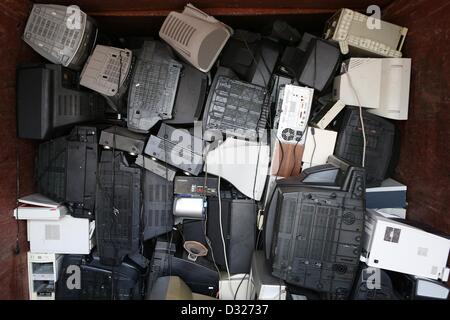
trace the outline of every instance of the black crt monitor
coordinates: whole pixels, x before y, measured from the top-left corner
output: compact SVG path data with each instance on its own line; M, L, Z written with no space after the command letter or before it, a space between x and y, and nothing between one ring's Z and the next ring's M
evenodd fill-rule
M187 130L178 128L162 123L157 135L151 135L144 150L145 154L155 158L172 166L180 169L193 175L199 175L203 169L203 151L205 147L205 143L204 140Z
M208 75L186 63L181 63L183 67L182 67L179 79L178 87L176 93L171 119L164 120L165 123L172 125L180 125L191 124L201 119L201 117L205 103L208 85Z
M101 131L99 143L103 148L108 149L113 149L127 152L134 156L142 154L144 149L147 136L143 134L130 131L126 128L118 126L112 126Z
M275 20L269 33L269 37L276 39L282 43L288 45L296 45L301 39L301 35L299 31L290 25L286 21L280 20Z
M159 41L145 41L137 56L136 63L132 71L132 75L128 98L128 110L127 125L130 130L138 132L147 133L158 121L171 118L181 70L182 66L179 62L172 58L172 51L168 45Z
M365 167L367 176L366 181L367 187L376 187L380 186L382 182L392 174L395 167L395 163L398 155L398 135L394 124L388 120L369 113L363 110L363 119L367 144L366 151ZM363 139L359 108L353 107L346 107L344 111L337 140L334 154L338 157L343 159L355 165L362 165L363 151Z
M99 152L98 148L99 134L100 128L91 126L76 126L67 138L68 143L66 172L67 170L66 183L66 193L65 202L72 211L71 215L75 217L93 219L95 215L96 181Z
M175 244L172 242L170 247L168 242L158 239L156 245L150 265L150 272L147 285L147 297L149 297L152 287L158 278L164 276L178 276L187 284L192 291L196 293L214 297L219 288L219 276L213 264L203 257L198 257L195 262L188 259L186 252L180 253L176 253Z
M241 273L250 273L252 255L255 248L256 236L256 229L257 209L255 201L251 200L221 199L222 223L220 225L219 202L217 198L208 198L208 206L207 235L211 241L211 245L216 263L221 266L226 266L226 258L229 267L230 273L234 274ZM224 253L223 243L221 236L221 225L226 244L226 252Z
M145 272L145 268L128 257L122 263L117 266L104 266L95 251L90 255L64 255L64 256L56 288L56 300L143 300ZM79 284L74 277L76 270L80 271Z
M126 255L138 252L141 241L141 228L140 224L141 208L141 186L142 168L133 166L127 166L123 153L110 150L103 150L98 168L98 174L96 194L96 235L98 255L102 264L109 266L115 266L120 265Z
M272 263L272 274L290 284L328 294L330 299L345 299L349 298L355 276L357 272L361 250L365 207L365 173L363 168L353 167L334 157L330 157L328 165L315 167L304 171L301 177L279 180L269 206L264 227L266 256Z
M245 30L235 30L234 35L229 39L222 52L220 60L220 66L232 69L241 79L247 82L264 87L268 87L281 51L281 46L276 42L268 38L263 37L259 34L250 32Z
M44 142L39 145L36 166L36 184L39 193L55 201L60 202L65 201L66 194L67 164L67 157L68 143L66 137L61 137L56 139Z
M96 186L96 177L98 158L98 150L99 128L95 126L75 126L69 135L45 142L39 145L38 154L36 165L36 179L38 192L58 202L64 203L69 209L72 216L82 218L94 219L94 215Z
M27 139L44 140L67 134L72 126L79 123L104 119L105 103L103 98L92 91L81 89L79 85L79 73L59 65L49 64L38 64L27 66L19 66L17 70L17 127L18 137Z
M331 42L318 38L305 32L300 43L297 47L286 47L280 62L281 68L288 74L295 77L301 85L313 88L319 92L321 92L328 88L340 66L341 58L339 47Z
M239 79L231 69L220 67L216 73L209 92L203 116L203 130L205 139L208 141L214 140L219 134L220 138L225 134L243 139L257 139L260 130L266 127L269 110L270 96L266 88L245 82Z
M143 219L141 222L143 225L143 241L148 240L167 233L171 231L173 226L173 183L162 177L147 170L144 170L144 179L142 187L143 197Z

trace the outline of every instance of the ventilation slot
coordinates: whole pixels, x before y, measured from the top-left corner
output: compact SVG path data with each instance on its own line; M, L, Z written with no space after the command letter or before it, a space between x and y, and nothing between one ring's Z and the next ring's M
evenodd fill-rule
M167 34L169 38L172 38L173 40L173 35L176 28L181 21L178 19L174 18L171 24L170 23L170 27Z
M168 19L166 21L163 25L162 27L162 31L161 31L162 33L167 35L168 33L168 29L171 25L174 18L173 16L169 15Z
M190 26L189 25L189 30L186 37L185 37L184 41L186 46L188 46L190 42L191 38L193 35L197 30L194 28Z
M194 32L196 32L196 29L180 19L173 16L169 16L166 23L164 24L161 32L167 36L180 44L184 46L188 46Z
M185 45L186 34L187 32L190 28L190 26L186 24L183 24L179 31L177 41Z
M173 36L175 40L179 42L180 41L179 37L180 38L181 29L186 26L186 24L180 20L175 29L174 32Z

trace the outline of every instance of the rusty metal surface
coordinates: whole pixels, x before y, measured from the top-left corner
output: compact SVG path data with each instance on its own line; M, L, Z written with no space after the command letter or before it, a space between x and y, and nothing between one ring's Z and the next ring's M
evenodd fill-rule
M402 137L399 164L397 168L395 177L400 181L408 186L407 196L409 204L407 215L410 219L429 224L450 235L450 82L450 2L445 0L427 1L416 1L398 0L384 12L385 19L401 25L406 25L409 29L403 52L405 57L412 57L412 78L410 98L409 121L399 122Z
M19 141L16 137L15 93L16 65L22 62L30 62L37 58L31 49L27 48L21 39L22 32L31 6L30 2L25 0L5 0L0 2L0 42L2 46L0 64L0 196L0 299L28 299L28 288L26 254L28 250L28 244L26 240L26 223L21 221L19 232L20 254L16 255L14 251L16 245L17 231L17 225L15 220L12 216L12 211L16 203L16 147L20 157L20 194L24 195L33 192L33 179L35 144L27 141Z
M260 31L277 19L283 19L295 27L302 31L312 32L320 34L323 30L325 21L332 15L328 13L326 14L297 14L275 15L249 16L236 15L214 16L234 29L238 28L253 31ZM166 16L105 16L102 15L98 16L93 16L100 26L103 32L113 34L117 36L135 35L138 36L157 36L160 27Z
M229 9L230 14L242 12L248 10L268 9L273 13L280 9L291 8L335 10L344 7L359 9L364 9L373 4L377 4L384 7L393 2L393 0L318 0L282 0L278 1L266 0L248 0L244 1L240 0L214 1L216 0L194 0L190 2L207 11L221 9ZM182 0L168 0L164 1L152 0L135 0L131 1L115 0L81 0L77 1L69 0L36 0L35 3L51 3L67 5L76 4L87 12L122 11L140 11L142 10L163 12L167 10L181 10L188 1ZM247 14L253 14L249 10Z

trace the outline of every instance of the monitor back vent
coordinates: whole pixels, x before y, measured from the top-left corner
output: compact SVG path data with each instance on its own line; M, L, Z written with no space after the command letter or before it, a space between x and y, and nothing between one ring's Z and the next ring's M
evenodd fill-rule
M175 15L170 15L163 25L161 32L163 34L177 43L182 46L187 47L189 46L191 38L197 30L196 28L179 18Z
M62 95L58 96L58 116L74 116L81 115L80 102L79 97L75 95Z

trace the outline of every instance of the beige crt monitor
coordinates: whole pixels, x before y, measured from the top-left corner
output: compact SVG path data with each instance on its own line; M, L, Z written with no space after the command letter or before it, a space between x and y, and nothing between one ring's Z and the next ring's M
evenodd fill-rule
M107 97L113 97L122 94L125 89L124 84L130 72L132 59L132 52L127 49L123 49L101 45L97 45L84 67L81 74L80 84L85 87L89 88Z
M350 54L352 56L371 56L394 57L399 58L403 56L401 52L408 29L371 17L349 9L340 9L327 23L324 36L326 40L338 41L342 54Z
M163 24L159 32L159 36L166 42L187 61L202 72L209 72L217 58L233 31L230 27L222 23L213 17L208 15L191 4L187 4L182 13L176 12L170 12Z

